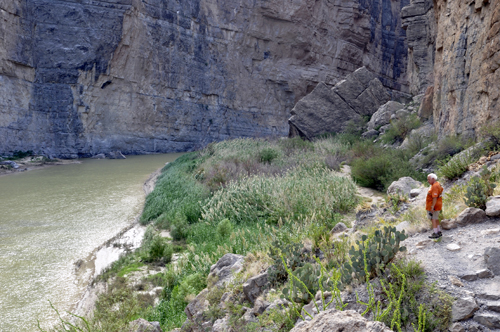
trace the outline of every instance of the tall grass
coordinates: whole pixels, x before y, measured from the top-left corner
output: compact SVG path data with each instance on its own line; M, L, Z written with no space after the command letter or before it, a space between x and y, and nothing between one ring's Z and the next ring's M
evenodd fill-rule
M247 177L237 182L232 182L225 188L215 193L203 208L202 217L206 222L214 223L227 218L237 223L246 222L253 222L261 220L276 224L281 219L297 220L314 214L333 219L335 213L343 213L352 210L358 203L356 196L356 186L349 178L343 177L326 168L318 168L308 169L304 167L298 167L281 176L260 177L256 176Z

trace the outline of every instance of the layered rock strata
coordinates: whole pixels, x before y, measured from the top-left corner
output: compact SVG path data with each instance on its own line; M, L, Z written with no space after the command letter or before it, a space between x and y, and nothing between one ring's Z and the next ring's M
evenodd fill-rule
M288 128L287 120L295 103L308 93L321 81L331 86L364 64L387 87L397 91L407 91L405 72L407 47L400 17L401 8L409 4L408 0L295 1L261 0L250 3L236 0L222 2L210 0L169 1L157 0L0 0L0 83L0 153L10 153L15 150L31 150L48 155L66 157L86 156L118 150L126 154L193 150L213 141L234 137L286 135Z

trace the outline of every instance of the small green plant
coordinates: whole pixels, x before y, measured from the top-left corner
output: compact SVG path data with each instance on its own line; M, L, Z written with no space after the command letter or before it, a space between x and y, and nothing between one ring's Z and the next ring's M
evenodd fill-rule
M392 194L388 194L387 199L386 197L386 202L390 207L391 212L392 214L396 214L399 210L401 204L404 203L408 202L408 197L404 194L400 192L399 192Z
M219 223L217 227L217 232L220 236L224 238L230 236L233 230L233 226L229 219L226 218L219 222Z
M413 129L418 128L421 124L419 117L415 114L402 115L399 119L398 119L391 122L391 125L381 138L383 142L387 143L402 142L408 135Z
M259 156L259 161L263 163L270 163L279 156L279 154L275 149L271 148L265 148L259 151L259 153L258 158Z
M189 226L185 215L179 212L175 215L175 219L171 222L170 229L170 233L175 241L180 241L185 239L188 235L189 230Z
M486 209L487 193L487 187L484 180L478 176L474 176L470 181L466 191L464 201L467 206L482 209Z

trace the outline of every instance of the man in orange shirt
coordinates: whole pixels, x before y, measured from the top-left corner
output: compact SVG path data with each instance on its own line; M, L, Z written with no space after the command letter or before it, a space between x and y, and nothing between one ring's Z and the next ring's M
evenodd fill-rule
M427 178L428 183L431 185L427 194L426 201L426 209L428 213L429 218L432 222L433 234L428 237L434 239L440 238L442 236L439 219L439 214L442 208L442 196L443 188L437 180L437 175L433 173L430 173Z

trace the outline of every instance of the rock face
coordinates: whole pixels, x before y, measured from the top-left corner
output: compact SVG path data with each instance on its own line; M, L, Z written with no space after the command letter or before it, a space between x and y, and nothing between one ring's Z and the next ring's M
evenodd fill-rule
M388 332L393 331L380 322L369 321L353 310L339 311L335 309L329 309L318 314L313 320L296 325L290 332L317 332L324 331L341 332L339 331L348 332Z
M260 0L254 2L199 0L110 0L55 1L51 0L0 0L0 29L3 33L0 46L0 153L11 153L15 150L32 150L37 153L59 157L89 156L110 151L120 151L125 154L135 153L184 151L199 148L209 142L234 137L286 135L288 131L287 120L295 103L308 93L321 81L330 87L361 66L365 66L389 88L404 92L408 90L405 76L407 47L399 13L409 0L292 1Z
M500 18L500 1L496 0L489 1L477 0L462 1L430 0L412 0L411 5L402 9L403 27L407 29L408 45L408 75L411 93L426 93L426 104L421 112L426 118L432 113L435 127L440 135L459 133L474 137L477 128L497 118L500 74L499 67L500 48L498 23ZM430 107L430 98L432 98L432 107Z
M370 116L374 114L380 106L389 101L391 97L380 81L366 68L364 67L358 69L344 80L338 83L332 89L323 83L318 84L314 90L308 95L300 100L295 106L292 111L292 117L289 119L290 127L289 137L299 136L304 137L310 140L324 133L333 132L342 132L350 121L357 121L361 120L363 116Z

